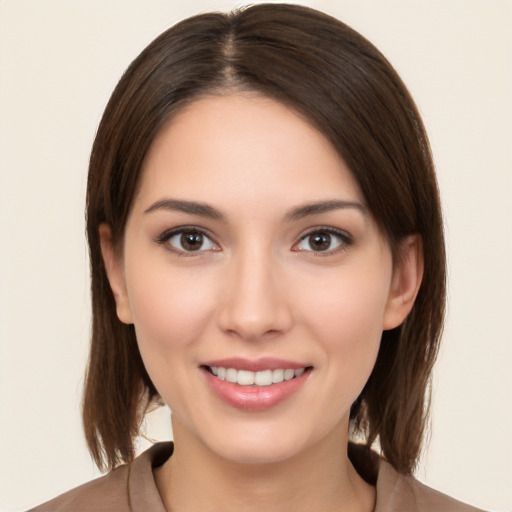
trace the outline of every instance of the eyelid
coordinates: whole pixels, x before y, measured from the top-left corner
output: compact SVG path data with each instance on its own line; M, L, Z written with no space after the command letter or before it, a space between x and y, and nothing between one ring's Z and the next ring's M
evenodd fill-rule
M212 234L208 230L192 225L185 225L183 226L179 226L172 228L166 230L154 238L155 243L162 245L166 244L170 239L177 235L187 232L195 232L199 233L210 240L216 247L215 249L200 250L194 251L184 251L174 247L169 244L166 248L170 251L182 256L195 256L209 252L216 252L221 250L220 246L215 240Z
M300 235L299 240L292 245L292 250L299 252L309 253L309 255L320 256L329 256L348 249L353 243L353 237L348 233L346 231L328 226L319 226L308 229L306 233ZM333 249L322 251L299 249L293 249L306 239L317 233L325 233L342 240L339 246Z

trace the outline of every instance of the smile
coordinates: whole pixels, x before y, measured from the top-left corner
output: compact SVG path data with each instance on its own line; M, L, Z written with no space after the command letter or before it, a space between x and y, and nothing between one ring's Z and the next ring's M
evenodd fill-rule
M270 409L284 401L289 399L303 387L309 379L314 368L306 363L268 357L255 360L234 357L220 360L204 362L200 367L212 392L225 403L232 407L247 411L264 411Z
M305 367L296 369L288 368L268 369L254 372L247 370L238 370L234 368L229 368L213 366L209 366L208 369L214 376L221 380L237 384L241 386L269 386L291 380L302 375L306 369Z

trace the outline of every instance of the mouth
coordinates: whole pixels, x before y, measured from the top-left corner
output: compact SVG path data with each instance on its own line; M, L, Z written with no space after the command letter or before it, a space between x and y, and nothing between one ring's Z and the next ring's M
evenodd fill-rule
M312 367L290 368L266 369L258 371L252 371L220 366L204 366L205 369L218 379L242 386L252 386L265 387L291 380L300 377L306 370L310 370Z
M313 370L312 366L280 359L265 358L254 361L236 358L205 362L200 366L213 393L229 406L247 411L265 411L288 399L306 385Z

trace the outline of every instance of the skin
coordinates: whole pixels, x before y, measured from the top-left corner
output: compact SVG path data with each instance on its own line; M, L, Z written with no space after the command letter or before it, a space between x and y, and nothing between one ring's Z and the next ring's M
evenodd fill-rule
M153 383L171 409L176 453L154 474L167 510L274 510L370 511L374 508L375 490L361 479L347 458L349 411L371 373L378 352L382 330L399 326L412 307L422 276L420 241L413 236L402 243L400 264L394 266L390 248L365 205L365 201L347 166L322 134L286 106L262 96L247 93L199 98L175 115L155 138L145 162L141 182L129 216L122 251L113 250L108 225L100 228L103 253L120 320L135 325L140 351ZM313 367L301 387L285 401L262 411L246 411L226 404L211 389L200 365L207 361L236 356L252 360L264 357L276 357ZM183 212L162 204L170 199L206 204L220 214L215 218L196 211ZM203 242L186 252L179 232L167 233L181 227L204 232ZM302 206L342 200L347 206L292 216ZM314 234L327 243L315 245Z

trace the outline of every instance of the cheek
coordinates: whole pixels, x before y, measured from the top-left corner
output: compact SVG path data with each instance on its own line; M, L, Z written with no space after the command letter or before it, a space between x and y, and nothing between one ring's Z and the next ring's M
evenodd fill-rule
M322 282L317 282L316 293L309 293L303 297L304 301L303 311L308 316L310 323L325 332L325 342L336 346L355 343L359 346L367 336L373 337L377 334L379 339L382 329L384 314L388 297L389 281L387 275L355 270L350 272L342 272L337 276L329 276Z
M132 275L128 281L131 285L128 291L130 298L130 304L134 320L139 346L145 360L153 353L157 356L150 359L172 359L173 354L189 347L204 331L210 321L216 294L214 286L199 271L159 272L154 269Z
M173 272L170 268L162 269L156 265L146 272L137 272L128 279L131 287L128 291L140 354L150 378L161 396L178 416L189 409L196 399L195 389L191 382L190 370L195 368L199 357L200 341L209 327L216 298L215 285L198 270Z
M365 384L374 366L380 345L384 313L387 301L390 278L387 274L356 270L334 277L322 283L317 292L304 300L303 310L306 324L310 330L309 335L314 337L321 346L325 364L328 370L326 376L334 393L342 393L351 402L358 396Z

